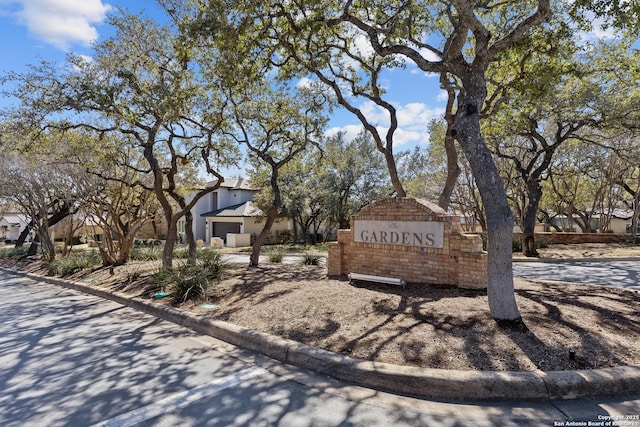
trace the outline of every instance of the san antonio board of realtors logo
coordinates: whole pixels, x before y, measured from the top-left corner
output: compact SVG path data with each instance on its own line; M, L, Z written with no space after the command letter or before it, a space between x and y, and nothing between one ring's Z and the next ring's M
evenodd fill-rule
M367 220L354 220L354 242L385 244L407 246L435 248L442 248L444 245L444 222L422 221L389 221Z

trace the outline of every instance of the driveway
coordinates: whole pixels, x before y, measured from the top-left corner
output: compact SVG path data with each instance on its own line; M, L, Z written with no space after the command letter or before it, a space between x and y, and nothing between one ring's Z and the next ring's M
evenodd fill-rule
M514 262L513 267L514 277L565 282L580 283L640 291L640 261L610 261L579 262Z

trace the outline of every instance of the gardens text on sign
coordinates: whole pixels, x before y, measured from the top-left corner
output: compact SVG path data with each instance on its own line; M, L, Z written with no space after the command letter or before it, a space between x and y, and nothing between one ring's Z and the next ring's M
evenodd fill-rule
M354 220L354 241L359 242L396 245L435 248L442 248L444 244L444 225L442 222L424 221L391 221L369 220Z

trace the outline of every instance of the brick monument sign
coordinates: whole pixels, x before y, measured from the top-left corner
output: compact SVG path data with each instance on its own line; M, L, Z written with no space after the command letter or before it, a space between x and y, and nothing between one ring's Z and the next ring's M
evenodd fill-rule
M482 238L477 234L463 234L459 216L448 214L438 206L424 200L408 198L395 198L376 202L365 207L356 215L352 216L350 230L338 230L338 241L329 244L328 271L329 276L339 276L354 273L402 279L409 283L455 285L462 288L487 288L487 255L482 248Z

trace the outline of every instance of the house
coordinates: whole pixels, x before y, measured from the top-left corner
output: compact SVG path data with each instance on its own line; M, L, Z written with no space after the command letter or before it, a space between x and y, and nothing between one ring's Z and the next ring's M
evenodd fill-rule
M104 240L103 220L94 214L76 213L66 217L56 224L50 227L51 238L55 241L61 241L69 236L69 234L83 242L95 246L97 242ZM136 233L136 238L141 240L156 239L164 239L167 233L167 227L163 215L158 214L152 220L148 220ZM117 240L117 236L114 233L113 238Z
M10 241L11 242L17 240L22 232L30 222L30 218L26 215L19 213L0 213L0 242Z
M613 209L608 215L602 214L593 214L590 218L590 226L591 230L598 231L600 232L604 226L606 226L607 232L619 234L629 233L630 226L633 215L633 211L628 209ZM569 231L585 231L580 229L580 225L574 220L573 227L569 227L569 222L567 216L563 215L558 215L552 219L549 227L549 231L560 228L558 229Z
M193 228L195 239L203 241L207 245L217 242L222 242L228 246L248 246L263 228L265 215L263 211L253 204L253 198L258 189L253 187L250 181L245 178L225 179L218 189L206 195L197 202L193 210ZM291 221L284 219L278 219L271 230L272 241L276 240L278 236L288 233L291 229ZM178 225L178 232L184 232L184 219ZM208 186L213 186L217 182L210 182Z

